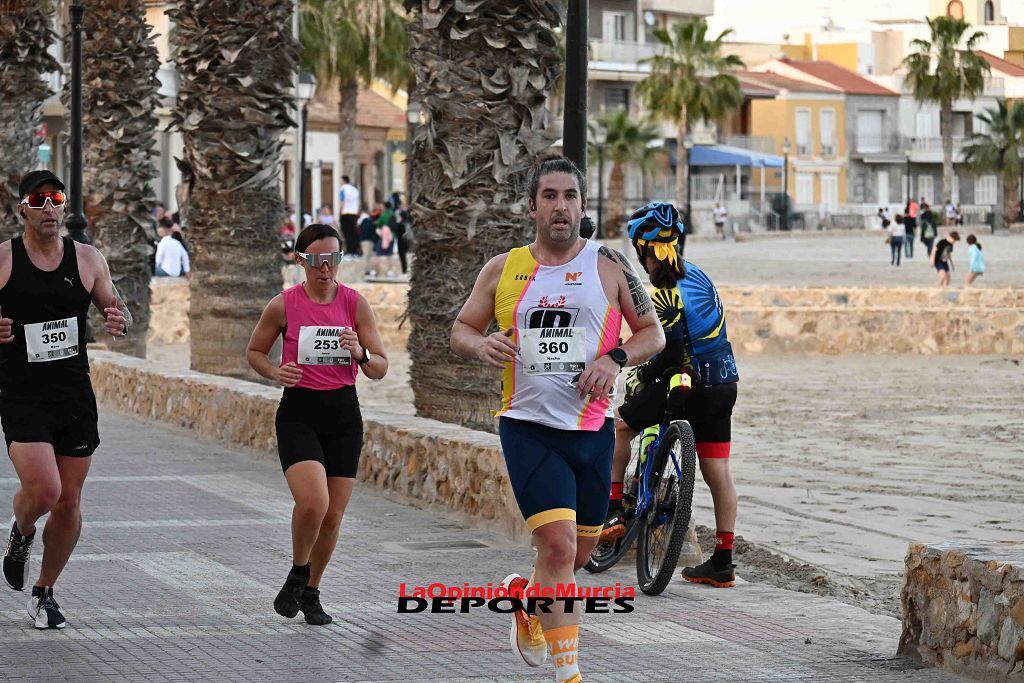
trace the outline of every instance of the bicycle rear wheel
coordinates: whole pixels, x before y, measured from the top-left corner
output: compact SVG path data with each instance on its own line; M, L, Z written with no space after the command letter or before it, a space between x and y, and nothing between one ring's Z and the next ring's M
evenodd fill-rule
M655 457L652 487L656 498L647 514L641 520L637 535L637 577L641 591L649 595L658 595L665 589L672 578L692 515L692 502L696 465L695 441L692 430L686 421L674 421L669 427Z

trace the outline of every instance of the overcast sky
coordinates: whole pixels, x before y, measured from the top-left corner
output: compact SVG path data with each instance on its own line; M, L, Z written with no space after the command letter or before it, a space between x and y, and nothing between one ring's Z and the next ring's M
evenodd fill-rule
M803 31L810 27L825 25L827 16L837 25L846 28L866 28L868 20L916 17L922 18L927 14L930 3L926 0L774 0L715 0L715 14L710 20L711 27L715 33L728 28L734 29L731 40L766 42L781 42L783 34L790 33L790 42L803 43ZM1002 0L1002 13L1011 24L1024 25L1024 0Z

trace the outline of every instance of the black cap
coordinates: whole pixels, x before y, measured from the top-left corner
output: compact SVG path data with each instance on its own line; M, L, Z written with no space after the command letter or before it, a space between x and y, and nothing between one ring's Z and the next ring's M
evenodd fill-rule
M48 170L37 170L24 175L21 180L19 186L19 198L23 198L41 185L48 182L57 185L61 191L66 189L64 184L55 174Z

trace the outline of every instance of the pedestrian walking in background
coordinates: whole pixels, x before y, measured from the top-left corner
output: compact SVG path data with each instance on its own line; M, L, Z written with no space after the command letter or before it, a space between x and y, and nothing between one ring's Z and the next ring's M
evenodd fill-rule
M954 268L952 253L955 242L959 241L960 237L957 231L951 231L948 236L940 240L936 243L932 253L931 262L938 274L938 286L943 287L948 285L951 277L950 273Z
M930 257L937 234L936 218L930 207L927 203L922 203L920 218L920 228L921 242L926 246L928 256Z
M395 255L396 245L396 240L393 227L394 221L394 211L387 205L382 203L378 205L379 214L374 223L377 237L375 254L376 258L373 272L377 273L384 272L389 279L394 277L397 264L397 259Z
M977 239L975 235L971 234L966 237L966 242L969 246L969 270L966 276L966 285L970 286L974 280L985 272L985 261L981 244Z
M358 233L361 251L364 264L364 277L377 274L373 271L373 261L375 257L377 236L374 224L374 218L363 208L358 223Z
M400 192L393 192L391 196L391 205L395 213L394 227L393 228L396 240L396 247L402 274L406 275L408 271L407 254L409 245L408 234L408 229L410 221L408 210L401 198Z
M716 232L722 239L725 239L725 228L728 215L727 209L718 202L716 202L713 212L713 216Z
M877 214L881 224L881 228L884 230L888 230L891 224L892 220L892 216L891 211L887 208L879 208L878 213Z
M919 211L919 204L912 199L907 204L903 222L905 231L905 237L903 241L906 258L913 258L913 245L917 224L917 218Z
M357 223L361 205L360 198L360 191L350 183L349 175L342 175L343 183L339 191L339 198L341 205L340 227L344 243L343 247L347 258L351 260L360 257Z
M894 221L889 228L890 233L887 241L889 242L891 254L891 265L900 266L903 243L906 235L905 226L905 218L901 215L897 215Z

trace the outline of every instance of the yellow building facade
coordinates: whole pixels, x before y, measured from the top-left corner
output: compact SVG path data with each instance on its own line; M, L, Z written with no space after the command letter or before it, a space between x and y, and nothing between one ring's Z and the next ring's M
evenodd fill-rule
M754 100L751 104L750 135L770 137L774 140L776 153L782 154L783 142L788 140L790 146L788 171L785 175L788 184L787 191L796 206L824 205L829 209L836 209L846 201L846 163L845 98L842 92L830 92L825 88L807 84L801 84L769 74L754 74L780 89L775 99ZM772 180L778 170L768 169L768 185L782 185ZM759 184L760 180L755 171L754 182Z

